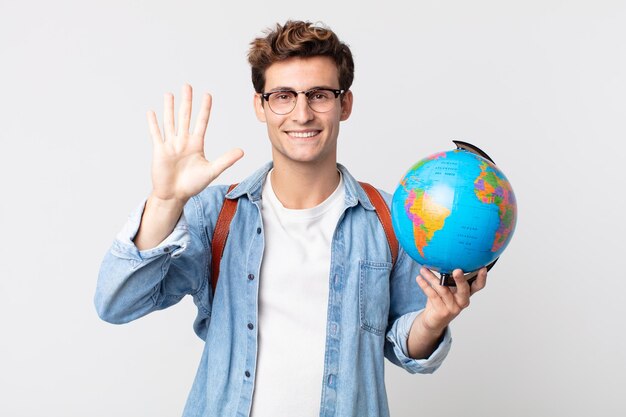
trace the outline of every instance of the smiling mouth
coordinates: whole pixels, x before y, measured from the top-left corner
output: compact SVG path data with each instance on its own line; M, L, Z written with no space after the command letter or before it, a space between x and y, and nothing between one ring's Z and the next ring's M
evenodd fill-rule
M288 131L287 133L290 137L297 138L309 138L313 137L317 135L322 131L319 130L316 130L312 131Z

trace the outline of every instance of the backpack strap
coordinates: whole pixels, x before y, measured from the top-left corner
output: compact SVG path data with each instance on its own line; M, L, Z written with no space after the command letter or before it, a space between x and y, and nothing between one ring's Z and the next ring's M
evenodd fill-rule
M367 194L371 202L374 206L377 215L386 235L390 250L391 251L392 263L394 266L397 259L399 250L399 245L393 229L391 218L391 214L387 205L383 198L376 188L369 184L364 182L358 182Z
M225 245L229 232L230 224L236 212L238 204L238 199L229 199L225 198L224 202L217 219L213 235L212 244L211 273L211 284L214 295L217 285L220 269L220 263L224 250ZM229 187L228 192L235 188L238 184L233 184Z
M211 285L214 295L216 290L220 269L220 264L229 232L230 224L237 210L238 199L225 199L217 219L212 241L211 276ZM392 225L391 218L391 214L388 207L383 198L376 188L367 183L358 182L367 194L374 207L387 238L392 258L392 263L394 266L398 256L399 247ZM229 187L228 192L235 188L239 184L234 184Z

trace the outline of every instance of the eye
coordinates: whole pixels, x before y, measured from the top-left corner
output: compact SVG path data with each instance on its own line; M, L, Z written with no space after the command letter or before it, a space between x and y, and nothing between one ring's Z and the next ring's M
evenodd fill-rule
M283 92L275 92L270 95L270 99L272 102L279 103L287 103L292 101L293 97L292 93L291 93L287 91Z
M308 96L310 102L311 101L324 101L330 99L330 92L322 90L315 90L310 92Z

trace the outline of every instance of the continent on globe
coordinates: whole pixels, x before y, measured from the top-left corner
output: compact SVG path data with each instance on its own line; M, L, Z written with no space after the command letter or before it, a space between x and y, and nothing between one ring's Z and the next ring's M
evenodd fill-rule
M424 256L424 247L426 247L433 237L435 232L442 229L446 218L450 215L451 210L437 203L428 193L423 190L417 188L408 190L408 196L406 200L406 211L413 224L413 232L416 246L421 256Z
M496 204L499 210L500 223L495 236L491 251L496 252L506 243L515 225L516 213L516 206L513 193L509 182L505 179L500 178L497 172L491 169L487 161L480 165L481 173L474 183L476 194L480 201L487 204Z

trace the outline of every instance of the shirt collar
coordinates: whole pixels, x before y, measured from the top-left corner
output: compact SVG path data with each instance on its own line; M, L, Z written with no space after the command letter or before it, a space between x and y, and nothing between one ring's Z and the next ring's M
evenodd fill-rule
M256 171L240 183L232 190L226 194L226 198L231 199L236 199L246 194L249 199L253 202L258 201L261 197L262 187L266 176L273 166L273 162L270 161ZM352 207L360 203L366 210L375 210L367 195L358 182L348 171L343 165L337 163L337 167L343 176L345 191L345 201L347 207Z

